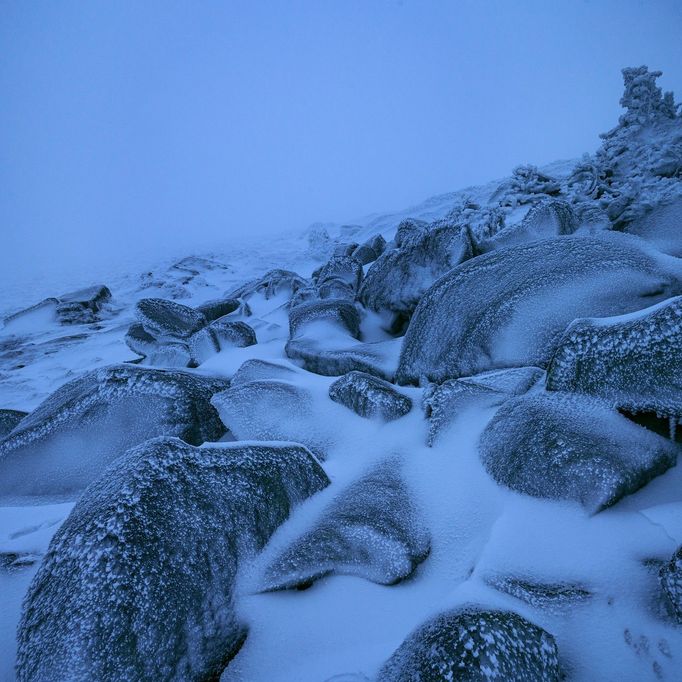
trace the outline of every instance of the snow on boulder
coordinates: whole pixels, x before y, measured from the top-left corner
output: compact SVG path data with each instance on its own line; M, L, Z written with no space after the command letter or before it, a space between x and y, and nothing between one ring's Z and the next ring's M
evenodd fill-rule
M0 440L8 434L19 424L23 418L27 416L27 412L9 409L0 409Z
M607 401L585 395L561 393L539 393L513 398L503 404L489 423L480 438L479 453L485 469L496 482L517 492L540 498L578 502L590 513L596 513L634 492L676 463L678 447L667 439L637 425L615 411Z
M195 332L207 325L207 318L199 311L173 301L157 298L146 298L137 302L135 311L138 322L142 324L145 331L156 339L161 339L168 337L183 339L187 339Z
M223 298L209 301L196 307L197 311L203 314L207 321L211 322L231 313L237 310L240 306L239 300L235 298Z
M578 392L603 397L617 407L632 413L649 412L672 419L674 424L682 418L682 295L629 315L607 318L581 319L573 321L568 327L560 341L547 373L547 390Z
M131 447L156 436L177 436L192 444L219 439L226 431L209 399L213 394L229 385L227 381L213 380L178 371L150 369L133 365L118 365L92 371L62 386L20 422L6 439L0 442L0 499L4 501L38 498L48 500L72 500L113 461Z
M543 240L490 252L463 263L437 281L423 297L412 318L404 340L397 376L398 383L417 383L424 380L440 383L447 379L473 375L493 368L527 366L546 367L566 326L577 317L617 315L638 310L682 292L682 261L655 251L640 239L615 232L606 232L598 236L567 236L560 239Z
M447 381L439 385L430 385L424 392L422 404L426 417L429 421L429 432L427 444L432 447L439 437L464 411L473 407L480 408L498 407L511 397L524 394L544 376L543 370L535 367L525 367L491 371L470 377Z
M386 241L380 233L376 235L357 247L352 254L363 266L368 264L374 261L382 254L386 247Z
M401 247L385 251L370 267L359 293L359 300L366 307L377 312L386 312L392 315L391 328L396 332L408 320L423 295L436 280L457 265L473 256L473 245L468 231L458 226L445 225L431 228L408 237L404 234L401 239Z
M105 303L111 299L111 293L107 286L100 284L61 295L57 307L57 314L61 324L85 324L97 321L97 314L102 308Z
M352 286L355 291L359 288L363 274L362 265L360 261L350 255L333 255L320 271L317 280L318 286L322 284L329 279L339 279Z
M662 252L678 257L682 257L682 197L678 197L655 206L642 216L636 219L626 227L626 232L637 235L651 243ZM682 175L682 134L680 144L680 162Z
M373 375L358 371L351 371L336 381L329 387L329 398L347 407L355 412L360 416L370 418L379 418L385 421L395 420L407 414L412 409L412 402L410 398L397 391L390 383Z
M255 294L260 294L267 300L283 293L291 297L298 289L306 286L309 283L295 272L281 269L274 269L269 271L259 278L248 282L240 286L229 294L229 298L248 300Z
M252 327L242 321L233 320L228 317L224 317L213 321L207 326L194 333L187 341L187 345L189 352L192 366L198 366L211 356L227 348L241 348L257 344L256 334Z
M350 333L356 339L359 335L360 317L357 309L352 302L335 299L321 301L317 300L303 303L290 309L289 314L290 337L293 339L304 335L307 327L315 323L322 322L335 326Z
M310 530L288 547L268 565L261 586L264 591L305 587L324 576L335 574L358 576L379 584L393 585L409 577L430 552L430 537L410 499L410 495L398 471L398 461L389 460L342 491L321 514Z
M680 546L667 564L662 567L660 573L660 578L662 586L669 599L672 606L672 610L678 622L682 625L682 546Z
M233 387L253 381L268 380L293 380L297 374L296 370L284 365L259 359L251 359L243 363L231 378L231 386Z
M27 594L18 633L17 676L18 681L163 680L216 680L247 636L247 627L235 612L234 584L241 563L261 549L295 506L327 485L329 480L312 455L302 446L287 444L231 444L220 447L192 447L179 440L159 438L130 450L89 487L54 537Z
M321 282L317 288L317 296L321 299L340 299L354 302L356 295L356 290L352 284L344 280L337 277L330 277Z
M382 667L376 682L392 682L454 680L521 682L557 682L561 679L556 642L551 634L517 614L509 611L500 611L477 606L466 606L434 616L410 634Z

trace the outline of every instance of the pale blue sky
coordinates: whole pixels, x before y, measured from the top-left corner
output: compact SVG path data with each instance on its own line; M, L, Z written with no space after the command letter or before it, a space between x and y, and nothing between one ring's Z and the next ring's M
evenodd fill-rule
M575 157L598 146L598 134L616 123L621 88L620 67L644 63L665 72L660 84L682 95L682 5L679 1L455 2L408 0L401 2L168 2L83 2L0 2L0 223L3 237L0 267L28 272L51 268L58 259L112 259L134 245L150 250L212 242L226 247L233 235L298 228L316 220L338 220L408 205L431 195L508 174L515 165Z

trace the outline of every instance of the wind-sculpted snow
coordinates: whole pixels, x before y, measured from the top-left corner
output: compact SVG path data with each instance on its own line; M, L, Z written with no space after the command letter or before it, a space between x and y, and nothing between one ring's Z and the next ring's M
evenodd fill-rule
M534 367L526 367L491 371L476 376L447 381L439 385L431 385L425 390L422 403L425 415L429 422L429 433L427 443L431 447L439 437L464 411L473 407L480 409L498 406L510 398L525 393L540 380L544 373L541 369Z
M204 378L181 372L148 369L132 365L119 365L92 371L62 386L22 421L6 439L0 442L0 500L73 499L113 461L131 447L156 436L177 436L192 444L219 439L226 430L209 400L214 393L227 387L229 382Z
M186 339L207 324L207 320L201 312L187 306L166 299L151 298L138 301L136 308L136 314L139 321L147 333L158 339L168 337L182 339Z
M313 395L305 388L286 381L268 380L255 380L233 386L213 396L212 401L225 425L238 440L272 441L276 440L302 443L322 458L334 440L333 428L324 417L320 404L313 399Z
M330 398L356 412L359 416L371 418L379 418L388 421L397 419L407 414L412 409L412 402L410 398L400 393L389 383L375 376L358 371L353 371L340 378L331 385L329 391Z
M264 591L307 586L326 575L341 574L358 576L379 584L393 585L409 577L430 552L430 537L410 499L410 493L400 477L398 461L389 460L342 491L323 512L312 528L268 564L262 584Z
M276 528L288 518L293 507L328 484L328 479L312 455L302 446L286 444L233 444L221 447L194 448L176 439L155 439L130 451L89 487L53 540L26 597L18 635L17 678L21 681L43 682L107 680L215 680L245 640L247 628L234 611L234 583L241 562L263 547Z
M667 564L663 566L660 572L660 578L662 586L670 601L674 615L679 623L682 624L682 546L680 546Z
M647 212L633 220L626 228L627 232L641 237L663 252L678 257L682 257L682 211L682 196L661 203L653 207ZM680 163L682 168L682 138L680 144Z
M296 370L290 367L280 364L258 359L252 359L243 363L231 378L231 387L235 387L253 381L262 381L266 380L285 381L294 380L297 374Z
M352 302L332 299L330 300L305 302L291 308L289 314L290 337L294 339L305 334L306 327L317 322L323 322L338 326L339 328L344 329L357 339L359 335L360 320L358 310Z
M607 232L598 237L568 236L494 251L465 262L437 281L424 296L413 316L405 337L397 377L399 383L416 383L425 379L439 383L447 379L476 374L494 368L535 365L546 367L563 331L576 317L616 315L635 311L680 293L682 289L682 261L656 252L639 239L614 232Z
M547 374L547 386L549 390L578 392L603 397L616 406L631 412L654 412L658 415L673 418L675 422L682 419L682 297L675 297L639 312L614 318L579 319L571 323L564 334L554 355Z
M553 636L540 627L513 612L492 610L476 606L467 606L435 616L409 635L382 668L376 682L435 682L439 680L464 680L474 682L557 682L561 679L558 658L558 650Z
M676 464L678 448L674 443L633 423L618 413L605 400L577 394L557 393L541 393L512 398L501 407L481 435L479 449L481 461L492 478L499 484L518 492L540 498L577 501L590 513L595 513L617 502L624 496L634 492Z
M459 226L444 225L431 228L425 231L402 236L399 248L387 250L370 268L360 290L359 301L368 308L378 312L387 311L397 318L393 323L394 329L409 318L426 290L441 276L458 264L474 256L472 243L468 232Z
M21 421L25 417L27 416L27 413L22 411L7 409L0 409L0 440L10 433Z

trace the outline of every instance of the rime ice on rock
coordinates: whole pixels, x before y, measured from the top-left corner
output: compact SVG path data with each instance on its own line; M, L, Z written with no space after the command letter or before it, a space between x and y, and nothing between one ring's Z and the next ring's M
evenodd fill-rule
M302 446L287 444L232 444L222 447L192 447L176 439L154 439L130 451L89 487L53 539L27 595L18 634L17 678L21 681L160 680L215 680L242 644L248 630L234 610L234 583L241 562L263 547L276 528L289 516L293 507L328 484L328 479L312 455Z
M9 409L0 409L0 440L6 436L20 423L23 418L27 416L27 412Z
M682 625L682 546L680 546L667 564L663 566L660 572L660 578L662 586L668 597L672 606L673 612L678 622Z
M411 410L412 402L410 398L397 391L390 383L372 375L357 371L352 371L340 378L331 385L329 391L330 398L356 412L359 416L371 418L380 418L386 421L397 419L405 415Z
M513 612L492 610L476 606L467 606L435 616L408 636L381 669L376 682L435 682L439 680L465 680L474 682L557 682L561 679L557 647L553 636L540 627Z
M361 283L363 274L362 265L359 260L350 255L334 255L321 269L317 278L317 284L320 285L329 279L339 279L352 286L354 290L357 290Z
M410 576L430 552L430 537L410 499L410 493L400 478L398 462L389 460L341 492L331 503L311 529L286 549L269 564L262 585L263 590L275 590L306 586L327 575L337 574L358 576L379 584L392 585Z
M197 311L204 315L207 321L211 322L227 315L237 310L240 306L239 300L234 298L226 298L209 301L196 307Z
M575 318L588 315L615 315L632 312L682 292L682 262L653 250L639 239L614 232L606 232L597 237L573 236L534 242L487 253L462 264L440 279L426 292L412 318L404 340L397 377L399 383L416 383L424 379L439 383L447 379L476 374L493 368L536 365L546 366L564 329Z
M289 314L290 337L293 339L304 335L306 327L313 323L322 321L338 326L357 338L359 334L360 319L357 309L352 302L333 299L331 300L306 302L291 308Z
M382 235L378 234L357 247L352 253L353 257L360 261L361 265L366 265L374 261L381 256L386 247L386 242Z
M534 608L554 614L562 614L589 600L592 596L591 592L580 585L571 583L548 583L521 576L507 575L492 575L486 577L485 582L494 589L514 597Z
M426 417L429 421L429 433L427 444L432 446L440 434L454 422L463 411L472 407L481 408L499 406L511 397L525 393L544 376L543 370L535 367L524 367L492 371L470 377L447 381L439 385L432 385L425 389L422 403Z
M578 319L570 324L560 341L547 373L547 390L578 392L603 397L617 407L633 413L652 412L672 419L674 424L682 418L682 297L675 297L636 313L612 318Z
M235 387L253 381L261 381L268 380L283 381L294 380L297 374L297 371L285 365L258 359L251 359L243 363L231 378L231 387Z
M136 316L146 332L156 338L161 339L168 337L180 339L186 339L207 324L207 320L203 314L192 308L169 300L156 298L138 300L136 307Z
M192 444L219 439L226 431L210 401L213 393L226 387L229 382L209 379L177 371L149 369L133 365L119 365L91 371L59 388L20 423L0 445L0 497L7 500L36 498L55 499L73 499L113 461L131 447L156 436L177 436Z
M667 439L637 425L618 413L604 400L578 394L556 393L539 393L510 399L499 409L482 434L479 443L480 458L487 471L496 482L517 492L545 499L578 501L589 513L595 513L615 503L623 497L634 492L675 464L679 448Z
M291 297L298 289L308 285L307 281L296 273L291 271L279 269L275 269L269 271L260 278L246 283L233 291L229 294L229 298L248 300L253 294L259 294L263 295L265 299L270 299L282 292L286 293Z

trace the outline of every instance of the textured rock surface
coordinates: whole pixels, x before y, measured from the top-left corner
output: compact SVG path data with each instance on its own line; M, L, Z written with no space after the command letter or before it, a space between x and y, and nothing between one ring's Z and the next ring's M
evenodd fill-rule
M85 324L95 322L104 304L111 299L111 291L104 285L97 285L61 295L57 307L57 313L59 320L62 324Z
M318 579L331 574L355 575L379 584L392 585L410 576L430 551L430 537L410 499L410 495L397 470L400 463L389 460L341 492L331 503L310 530L292 544L267 567L262 586L265 590L272 590L306 586Z
M331 385L329 391L330 398L356 412L359 416L371 418L380 418L386 421L390 421L402 417L411 410L412 402L410 398L397 391L390 383L372 375L358 371L353 371L340 378Z
M93 371L62 386L22 421L9 437L0 443L0 497L6 500L37 497L51 499L75 499L87 484L99 476L106 466L133 446L158 435L177 436L192 444L219 439L226 432L217 412L209 402L213 393L226 387L229 382L203 378L177 371L154 370L133 365L119 365Z
M354 337L358 338L360 321L357 309L351 302L333 299L331 300L306 302L291 308L289 312L290 338L295 338L302 335L308 325L317 322L326 322L346 330Z
M611 318L579 319L570 324L560 341L547 373L547 390L578 392L603 397L616 406L631 412L651 412L678 420L682 418L682 297L676 297L633 314Z
M176 439L156 439L131 450L87 490L55 537L29 590L18 634L17 679L51 682L62 680L215 680L245 638L247 629L235 614L233 588L240 561L262 547L277 527L288 517L293 506L327 485L328 479L310 453L298 445L231 445L224 447L194 448Z
M293 380L296 376L297 372L291 367L281 364L258 359L251 359L243 363L231 378L231 387L233 387L253 381L282 380L282 381Z
M663 566L660 572L660 577L661 583L670 601L674 613L678 622L682 625L682 546L680 546L667 564Z
M12 431L27 414L26 412L9 409L0 409L0 439L2 439Z
M227 296L230 298L239 298L247 300L255 294L262 294L266 299L270 299L280 293L285 292L291 297L298 289L306 286L309 282L296 273L291 271L280 269L274 269L269 271L260 278L246 283L233 291Z
M207 324L207 320L201 312L187 306L169 300L156 298L149 298L138 301L136 308L136 316L146 332L157 339L168 337L186 339Z
M557 682L561 679L556 644L552 635L513 612L491 610L475 607L468 607L441 614L428 621L408 636L379 672L377 682L435 682L439 680L464 680L474 682L496 681L515 682Z
M676 463L678 447L668 440L636 425L613 410L606 401L586 396L562 393L541 393L512 398L501 407L483 432L479 445L481 461L496 482L518 492L546 499L578 501L588 512L595 513L615 503L624 496L634 492Z
M397 378L400 383L415 383L424 378L439 383L447 379L476 374L494 368L520 366L546 366L566 326L576 317L614 315L635 311L680 293L682 289L682 262L649 249L641 240L618 233L607 232L598 237L571 236L493 251L462 264L443 277L426 293L411 320L403 345Z
M581 585L570 583L550 583L542 582L521 576L505 575L493 575L486 578L485 582L491 587L514 597L534 608L554 614L560 614L568 612L591 599L592 595L590 591Z
M239 308L240 304L239 300L234 298L227 298L223 299L218 299L209 301L196 307L197 311L204 315L207 321L211 322L231 313L235 311Z
M322 267L317 280L318 286L329 279L339 279L347 283L357 290L360 285L363 273L360 261L350 255L335 255Z

